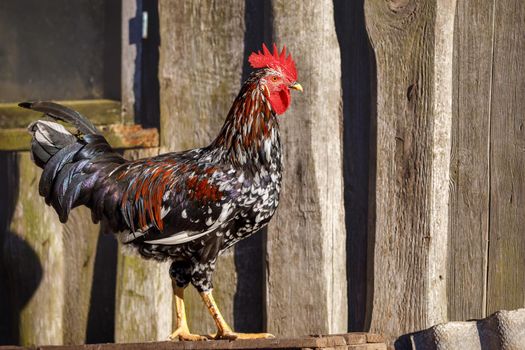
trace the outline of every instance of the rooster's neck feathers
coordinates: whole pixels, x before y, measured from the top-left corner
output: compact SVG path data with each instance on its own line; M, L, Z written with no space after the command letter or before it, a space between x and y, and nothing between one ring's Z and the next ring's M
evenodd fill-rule
M244 84L238 96L234 102L219 135L211 146L222 149L228 161L241 166L260 166L280 161L280 144L278 122L269 100L269 92L264 83L265 69L254 72Z

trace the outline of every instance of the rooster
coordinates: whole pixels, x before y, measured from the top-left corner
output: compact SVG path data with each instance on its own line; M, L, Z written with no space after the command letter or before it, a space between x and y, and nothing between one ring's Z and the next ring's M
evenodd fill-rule
M266 338L274 337L269 333L247 334L234 332L222 316L212 294L212 275L215 269L217 257L228 248L267 225L278 206L282 175L282 155L277 115L284 114L291 102L291 89L303 91L297 80L296 65L284 46L280 54L274 43L272 52L263 44L262 50L249 55L249 63L255 69L243 85L228 114L219 135L207 147L165 154L150 158L128 161L115 152L93 124L77 112L52 102L22 102L19 106L42 112L53 119L72 124L79 132L72 134L60 124L46 120L38 120L27 127L32 135L31 152L34 163L43 169L39 184L39 194L54 208L62 222L66 222L72 208L83 205L91 209L93 221L105 220L123 243L135 247L143 257L171 261L169 273L172 280L177 313L177 327L169 339L192 340L203 340L207 337L191 333L187 325L184 301L184 289L191 283L198 291L218 327L214 339Z

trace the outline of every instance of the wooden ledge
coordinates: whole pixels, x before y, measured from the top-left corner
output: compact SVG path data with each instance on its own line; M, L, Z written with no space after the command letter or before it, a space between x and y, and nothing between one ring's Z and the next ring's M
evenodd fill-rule
M380 335L367 333L349 333L345 334L324 336L314 336L298 338L285 338L229 341L227 340L192 342L170 342L122 343L55 346L39 346L37 350L146 350L181 350L185 349L200 350L211 349L215 350L232 349L240 350L244 349L248 350L269 349L321 349L376 350L386 350L387 348L383 338ZM22 350L27 348L11 346L4 347L0 346L0 350Z
M81 114L87 117L90 121L96 125L105 125L122 123L124 120L121 114L121 105L120 101L109 100L105 99L95 99L91 100L55 101L77 111ZM0 103L0 129L8 129L25 128L33 121L41 118L43 113L26 109L19 107L17 103Z
M158 129L144 129L139 125L131 125L113 124L115 125L97 126L102 132L112 147L116 149L143 148L158 147L159 143ZM0 151L26 151L30 149L31 136L25 128L16 128L14 129L0 129Z
M102 132L112 147L118 149L141 148L158 147L159 143L158 129L144 129L139 125L126 123L126 119L121 112L121 105L120 101L100 99L93 100L57 101L57 102L73 109L90 119ZM31 122L42 118L42 113L25 109L20 107L15 103L0 103L0 151L25 151L29 150L30 144L30 136L26 129Z

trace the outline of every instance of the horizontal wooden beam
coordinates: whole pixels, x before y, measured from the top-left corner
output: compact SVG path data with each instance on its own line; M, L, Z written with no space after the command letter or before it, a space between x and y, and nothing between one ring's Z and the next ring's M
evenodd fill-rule
M195 342L171 342L125 343L101 344L78 345L56 346L40 346L37 350L149 350L176 350L189 349L198 350L213 349L217 350L230 349L250 349L254 350L259 349L330 349L338 348L367 350L386 350L387 348L382 337L376 334L358 333L350 333L342 335L314 336L296 338L285 338L265 339L243 340L230 341L226 340ZM21 347L0 347L3 350L21 350L26 349Z
M92 100L58 101L55 102L62 104L75 110L89 119L96 125L103 125L118 124L122 122L121 107L121 102L112 100L102 99L96 99ZM33 111L19 107L17 103L0 103L0 129L15 128L24 128L33 121L39 118L43 114L40 112Z
M113 148L120 149L157 147L159 143L158 130L154 128L148 129L144 129L139 125L130 125L114 124L112 125L98 126L110 144ZM15 128L13 129L0 129L0 151L22 151L29 150L31 137L26 128Z

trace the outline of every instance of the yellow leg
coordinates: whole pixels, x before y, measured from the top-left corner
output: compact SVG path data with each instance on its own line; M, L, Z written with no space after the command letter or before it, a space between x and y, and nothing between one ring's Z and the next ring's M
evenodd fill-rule
M265 333L240 333L234 332L224 319L212 295L211 291L199 293L201 296L205 304L213 318L216 324L218 330L216 335L212 336L216 339L228 339L232 340L237 339L251 339L270 338L274 338L273 334Z
M174 340L178 338L180 340L187 341L191 341L208 340L208 338L204 336L199 335L190 333L187 322L184 301L184 288L177 287L175 281L172 281L172 284L174 292L176 308L177 326L176 330L169 336L169 340Z

